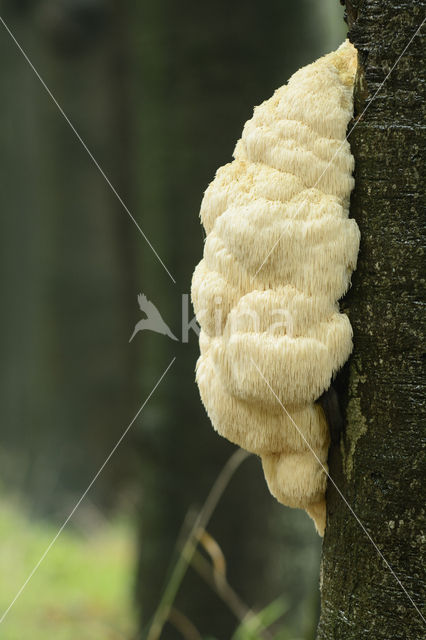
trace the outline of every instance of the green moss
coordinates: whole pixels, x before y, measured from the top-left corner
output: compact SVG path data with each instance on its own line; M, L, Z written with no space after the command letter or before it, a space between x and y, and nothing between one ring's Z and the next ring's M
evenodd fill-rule
M130 527L122 523L107 523L100 530L83 535L69 529L62 532L2 623L0 635L3 640L19 640L26 638L41 640L52 638L59 640L118 640L130 636L134 629L134 615L130 605L131 599L133 552ZM0 613L1 617L55 536L59 527L43 521L32 520L17 506L0 498L0 537L2 542L0 552Z
M346 420L347 427L346 428L345 437L341 439L341 448L343 471L348 480L352 478L353 464L353 459L358 441L368 430L366 418L363 416L358 388L359 384L365 383L365 376L360 373L361 365L354 360L351 367L349 387L353 395L349 400L346 412L347 419Z

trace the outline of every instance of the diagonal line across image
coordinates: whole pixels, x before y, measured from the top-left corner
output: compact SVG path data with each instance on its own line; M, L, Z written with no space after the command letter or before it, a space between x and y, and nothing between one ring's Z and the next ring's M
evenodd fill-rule
M370 534L349 503L329 473L327 469L321 461L301 430L296 423L266 378L261 370L253 359L251 358L252 363L255 368L267 386L302 438L309 449L312 453L332 484L335 488L366 536L369 540L401 588L404 593L411 603L416 611L426 624L426 620L402 583L380 550Z
M27 62L49 96L59 111L98 170L123 208L138 230L174 284L177 284L175 279L154 247L127 206L110 180L68 116L55 97L19 42L6 23L4 19L0 16L0 22L3 26Z
M411 44L414 39L419 33L426 19L425 17L421 23L409 40L393 65L381 83L356 121L347 134L344 141L339 146L333 155L331 159L317 180L312 186L312 190L317 186L321 179L330 167L338 153L340 152L351 134L375 99L385 83ZM256 277L278 245L284 234L281 234L264 258L254 275L252 276L252 280ZM306 201L305 198L300 205L296 213L296 215L302 208Z
M18 599L40 566L55 543L89 492L123 440L162 381L172 366L177 357L173 358L161 375L141 406L116 443L95 475L88 486L79 499L40 558L35 566L7 608L0 617L0 624L4 621L7 615Z

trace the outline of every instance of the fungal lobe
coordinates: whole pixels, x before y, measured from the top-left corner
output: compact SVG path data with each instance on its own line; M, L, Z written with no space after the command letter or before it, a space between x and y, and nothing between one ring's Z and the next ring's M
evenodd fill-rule
M279 501L289 506L306 509L322 536L326 522L325 498L329 429L318 399L329 387L333 376L343 365L352 351L352 328L346 315L339 313L338 301L348 289L351 273L356 267L360 233L356 222L348 217L354 160L345 137L348 124L353 112L353 91L357 53L347 40L338 50L297 71L270 99L254 109L254 116L245 124L241 139L236 144L233 161L219 169L205 193L201 207L201 219L207 234L203 258L193 274L192 299L200 326L200 356L196 368L196 377L203 403L215 429L231 441L260 456L269 489Z

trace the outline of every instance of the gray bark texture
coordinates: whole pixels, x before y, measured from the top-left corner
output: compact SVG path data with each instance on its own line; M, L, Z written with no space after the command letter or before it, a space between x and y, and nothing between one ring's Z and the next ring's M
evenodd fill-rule
M425 3L421 1L366 0L346 3L350 39L358 49L360 62L355 91L354 129L349 138L355 161L355 187L351 201L351 216L356 219L361 231L361 245L357 270L353 277L351 289L341 306L350 317L354 332L354 353L336 382L345 416L343 432L331 448L329 459L330 475L397 576L393 575L333 484L329 482L327 497L328 520L323 547L321 588L322 604L317 640L358 640L363 639L418 640L424 636L424 564L421 547L424 542L424 501L421 496L422 480L425 476L424 437L425 398L422 383L422 337L424 289L422 203L424 199L424 138L422 134L425 98L424 94L423 27L408 45L425 16ZM407 45L399 62L392 68Z

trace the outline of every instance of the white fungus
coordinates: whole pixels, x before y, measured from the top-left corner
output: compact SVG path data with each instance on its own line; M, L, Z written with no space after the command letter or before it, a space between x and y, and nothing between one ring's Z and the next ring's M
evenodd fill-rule
M205 193L201 208L201 218L207 234L204 256L194 273L192 287L193 304L201 326L200 351L196 375L201 397L215 429L231 441L260 456L270 491L283 504L306 509L313 519L321 536L326 522L325 495L329 429L321 406L316 401L329 386L334 373L345 363L352 349L352 330L347 316L339 313L338 302L349 286L351 273L355 269L359 245L359 228L348 215L354 161L345 135L353 110L353 89L357 52L347 40L338 50L297 71L273 96L255 109L253 117L246 124L234 152L234 161L220 168Z

